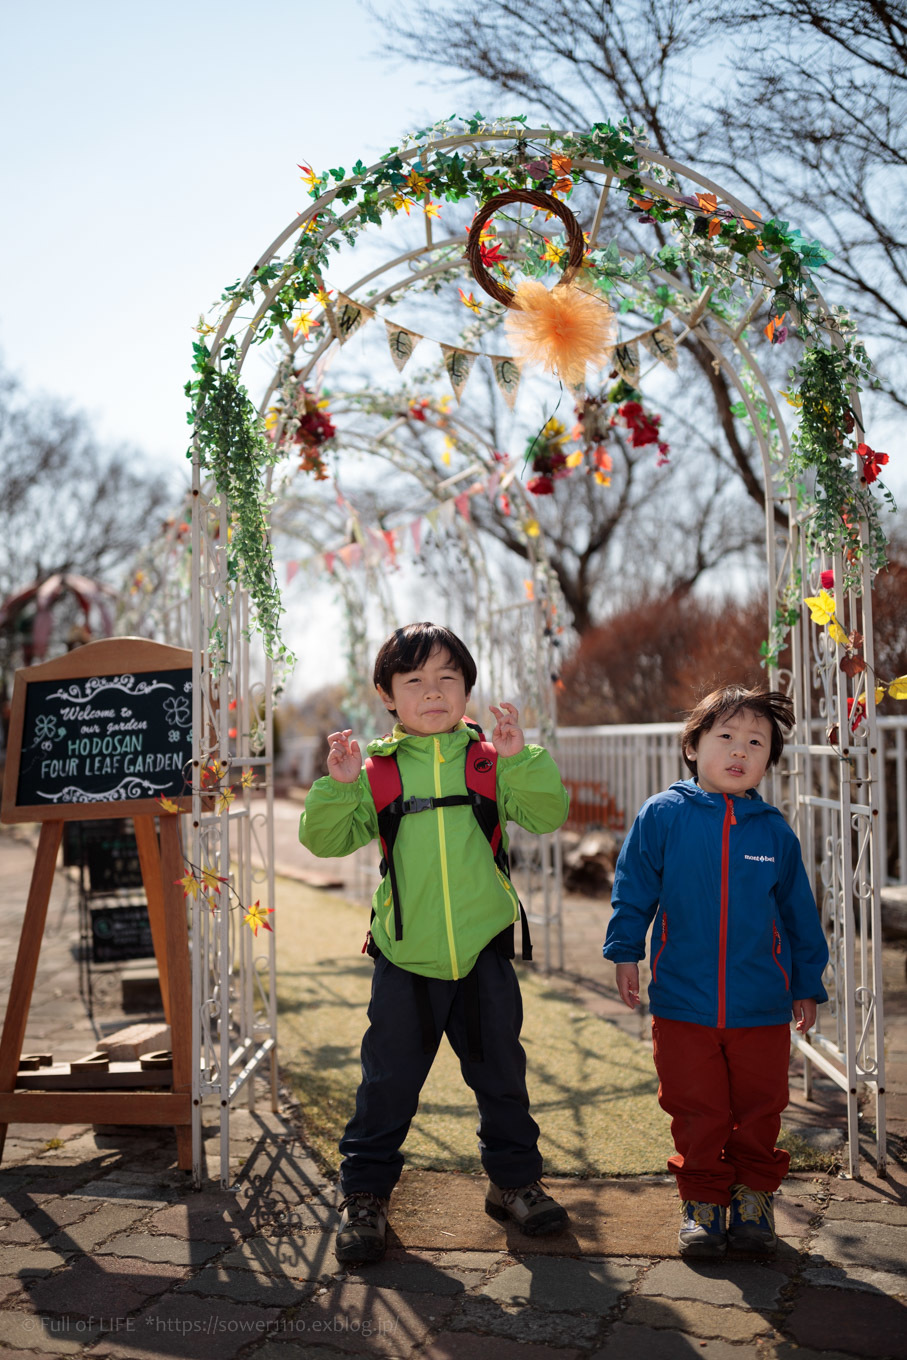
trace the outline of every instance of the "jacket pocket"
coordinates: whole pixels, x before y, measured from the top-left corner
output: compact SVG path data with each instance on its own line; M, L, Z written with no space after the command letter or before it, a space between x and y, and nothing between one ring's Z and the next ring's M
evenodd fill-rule
M661 925L660 946L653 959L652 968L652 979L653 983L657 981L657 966L666 945L668 937L667 917L666 911L662 908L662 920Z
M772 923L773 936L772 953L774 962L784 978L786 991L790 991L790 983L788 974L781 962L782 942L775 920Z
M500 886L503 887L510 901L513 912L512 919L514 923L520 920L520 907L519 898L515 889L510 879L495 865L495 870Z

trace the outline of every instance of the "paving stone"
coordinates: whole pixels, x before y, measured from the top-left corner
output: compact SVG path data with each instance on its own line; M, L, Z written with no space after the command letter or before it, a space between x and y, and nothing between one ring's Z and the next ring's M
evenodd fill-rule
M69 1253L74 1251L87 1252L97 1251L105 1240L132 1227L145 1213L145 1209L136 1205L103 1203L99 1205L89 1198L72 1202L81 1203L85 1215L80 1222L65 1226L50 1239L50 1245L56 1250Z
M145 1207L164 1207L171 1202L175 1195L161 1187L153 1190L148 1186L138 1182L122 1183L106 1179L90 1179L80 1188L79 1193L84 1196L107 1200L126 1201Z
M22 1360L37 1360L33 1353L39 1349L43 1355L75 1354L98 1337L102 1329L97 1320L40 1316L26 1312L5 1311L0 1316L0 1348L10 1347L9 1351L3 1348L3 1355L11 1355L13 1350L27 1350L30 1354Z
M428 1360L488 1360L491 1353L488 1336L475 1334L444 1332L427 1345L421 1354ZM493 1360L577 1360L581 1352L556 1346L538 1345L497 1337L493 1346ZM261 1360L257 1352L254 1360Z
M409 1252L404 1249L390 1249L385 1259L389 1260L398 1259L413 1262L423 1260L436 1265L445 1270L487 1273L491 1269L496 1268L503 1262L510 1263L510 1259L494 1252L444 1251Z
M757 1311L730 1306L721 1307L690 1300L667 1300L659 1298L637 1296L631 1299L620 1322L653 1328L674 1330L700 1338L715 1338L730 1341L750 1341L772 1330L772 1326Z
M623 1293L633 1285L638 1274L638 1267L629 1263L602 1262L546 1257L527 1258L518 1264L507 1268L481 1287L480 1293L505 1305L541 1308L562 1313L574 1310L604 1315L615 1305Z
M204 1295L229 1298L237 1302L251 1302L269 1307L288 1307L297 1305L314 1291L315 1284L301 1281L296 1277L284 1275L265 1275L247 1270L225 1269L221 1264L207 1267L181 1284L177 1291Z
M894 1226L907 1226L907 1205L895 1203L870 1203L850 1201L828 1203L823 1216L823 1223L835 1220L860 1220L866 1222L881 1223Z
M303 1343L308 1346L322 1343L345 1351L366 1351L370 1355L385 1355L405 1357L420 1349L429 1333L447 1322L455 1303L453 1298L404 1293L389 1289L376 1292L364 1284L343 1282L320 1292L297 1311L294 1318L281 1323L281 1330L275 1333L273 1340Z
M0 1276L47 1275L65 1262L65 1257L58 1252L45 1247L31 1247L14 1245L7 1247L0 1246Z
M466 1286L475 1284L476 1277L428 1262L404 1257L346 1269L344 1275L349 1281L360 1281L374 1288L395 1288L400 1290L441 1295L451 1295L463 1293Z
M218 1264L228 1269L241 1269L267 1275L283 1275L300 1281L326 1279L335 1276L340 1268L333 1253L333 1239L321 1233L316 1233L308 1237L286 1237L275 1241L259 1237L247 1240L226 1254Z
M188 1274L187 1269L166 1264L133 1260L122 1262L113 1257L93 1256L74 1260L66 1271L57 1276L39 1281L31 1293L32 1305L38 1313L106 1316L111 1317L124 1316L139 1307L149 1298L171 1288Z
M113 1360L160 1360L163 1355L170 1360L228 1360L255 1339L264 1336L277 1324L280 1310L233 1303L223 1298L213 1302L187 1295L171 1295L160 1300L137 1316L126 1319L128 1326L101 1338L85 1355L109 1357Z
M821 1351L835 1346L846 1353L864 1357L883 1357L887 1360L904 1360L907 1355L907 1307L897 1300L848 1290L807 1288L797 1300L792 1311L785 1320L784 1330L792 1335L797 1343Z
M600 1317L581 1317L573 1313L545 1312L523 1307L511 1308L496 1300L486 1297L466 1295L457 1314L447 1324L452 1331L483 1332L498 1336L505 1336L519 1341L558 1345L566 1338L574 1345L591 1345L601 1328ZM489 1345L488 1353L494 1355L493 1348Z
M41 1206L32 1200L30 1213L0 1227L0 1244L5 1245L12 1243L29 1244L47 1241L55 1236L59 1231L91 1213L96 1206L73 1197L62 1198L42 1196Z
M149 1220L147 1226L152 1232L196 1238L209 1242L233 1243L249 1236L256 1230L249 1216L235 1201L233 1197L221 1192L215 1194L203 1192L156 1212Z
M885 1272L896 1272L903 1269L907 1258L907 1228L890 1226L884 1223L867 1223L849 1220L832 1220L823 1223L810 1246L810 1266L828 1263L840 1265L858 1265Z
M689 1360L694 1356L712 1360L761 1360L765 1353L754 1345L739 1346L722 1341L709 1341L703 1345L697 1339L678 1333L628 1325L621 1322L615 1325L603 1348L592 1355L591 1360L630 1360L631 1356L646 1360Z
M97 1255L113 1255L121 1258L170 1263L177 1265L201 1265L223 1249L223 1244L185 1239L141 1232L116 1236L95 1249Z
M734 1261L707 1262L671 1261L657 1264L644 1275L637 1292L641 1295L653 1295L676 1299L691 1299L719 1305L733 1304L758 1309L776 1308L781 1290L787 1283L787 1276L767 1266Z
M892 1296L907 1296L907 1273L895 1274L882 1272L862 1267L828 1267L807 1268L802 1273L802 1278L808 1283L818 1286L855 1289Z

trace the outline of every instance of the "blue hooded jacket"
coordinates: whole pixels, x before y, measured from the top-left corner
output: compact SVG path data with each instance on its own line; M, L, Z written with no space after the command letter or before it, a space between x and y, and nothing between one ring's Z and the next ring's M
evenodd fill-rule
M778 810L752 790L742 797L707 793L693 780L679 781L644 803L623 846L616 867L610 919L603 954L613 962L636 962L645 955L645 936L654 917L650 958L649 1008L654 1015L721 1028L749 1027L789 1023L794 999L828 1000L821 978L828 959L828 949L796 836Z

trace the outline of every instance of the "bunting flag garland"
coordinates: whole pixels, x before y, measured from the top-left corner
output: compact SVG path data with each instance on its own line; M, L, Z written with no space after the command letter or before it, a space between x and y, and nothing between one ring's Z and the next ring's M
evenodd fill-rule
M614 366L621 377L633 387L640 374L639 345L638 340L632 340L615 346L613 357Z
M423 336L406 328L401 327L386 319L385 324L391 356L398 372L402 372L417 345Z
M513 410L519 386L521 374L521 369L517 363L511 356L495 355L489 355L495 380L509 408Z
M662 362L671 370L676 370L678 361L673 331L669 325L663 325L650 332L644 333L640 338L641 342L649 353Z
M344 294L338 292L334 318L336 325L338 337L342 345L358 330L365 320L371 320L376 314L374 310L354 301Z
M458 404L463 390L468 379L477 353L448 345L440 344L444 366L450 380Z
M481 357L489 361L495 381L508 407L513 410L521 379L520 361L509 355L488 354L470 348L437 342L442 352L443 362L458 403L471 372L475 359ZM621 376L633 386L640 377L640 343L657 360L673 370L677 368L677 348L671 325L663 324L615 346L613 353L613 364ZM366 323L378 315L376 310L354 300L344 293L337 293L337 306L330 309L329 318L337 337L342 345ZM390 356L398 372L402 372L420 341L430 337L384 318Z
M464 519L469 523L470 517L470 492L464 492L455 498L454 501L456 508Z

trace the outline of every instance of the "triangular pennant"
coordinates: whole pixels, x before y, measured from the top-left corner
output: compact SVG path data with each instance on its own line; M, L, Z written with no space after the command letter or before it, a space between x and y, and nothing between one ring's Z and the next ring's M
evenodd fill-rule
M338 293L338 304L336 308L334 317L340 342L343 345L359 328L365 320L371 319L375 314L374 310L357 303L342 293Z
M325 568L329 574L333 574L333 569L335 557L335 553L329 551L324 554L323 559Z
M287 584L290 584L299 570L300 563L297 561L290 561L287 563L286 574Z
M465 492L455 498L454 503L456 508L467 522L470 520L470 492Z
M387 549L391 567L396 567L397 547L397 530L389 529L391 530L384 530L383 534Z
M613 354L613 363L619 374L631 385L638 379L640 370L639 351L638 341L634 340L625 343L616 345Z
M361 543L356 543L348 544L339 550L337 554L347 567L351 568L358 564L362 557L362 548Z
M391 356L399 373L402 371L412 354L417 344L423 337L419 334L386 320L385 323Z
M438 526L441 516L441 508L437 507L430 510L426 513L426 517L430 530L437 536Z
M421 550L421 519L415 519L410 526L411 530L414 552L418 556Z
M461 394L470 374L472 366L477 356L476 353L441 344L444 366L450 380L457 402L460 401Z
M641 339L646 350L672 370L676 369L678 361L673 331L668 324L643 335Z
M519 365L511 356L489 355L495 380L509 408L513 409L520 381L521 373Z
M456 508L454 499L449 499L442 502L439 511L439 519L442 526L449 526L452 522L456 512Z

